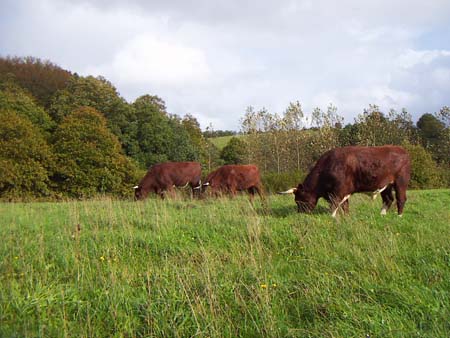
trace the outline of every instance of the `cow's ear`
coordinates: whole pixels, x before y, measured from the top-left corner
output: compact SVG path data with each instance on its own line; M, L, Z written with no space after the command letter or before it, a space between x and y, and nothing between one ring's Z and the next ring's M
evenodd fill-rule
M304 189L303 188L303 185L300 183L296 189L295 190L295 191L300 190Z

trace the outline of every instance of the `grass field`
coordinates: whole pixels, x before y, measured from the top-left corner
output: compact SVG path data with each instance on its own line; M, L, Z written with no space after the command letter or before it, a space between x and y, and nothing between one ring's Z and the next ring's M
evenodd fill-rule
M386 217L380 216L381 200L372 201L365 195L356 195L350 199L351 215L332 220L323 202L312 215L296 214L292 197L269 196L267 209L256 199L254 209L245 195L234 199L212 199L197 201L176 199L163 201L152 199L142 202L104 200L58 203L0 204L0 337L327 337L450 337L450 190L410 191L403 218L390 211Z
M242 135L228 135L230 136L225 136L209 138L210 141L220 150L222 150L228 143L232 137L246 137Z

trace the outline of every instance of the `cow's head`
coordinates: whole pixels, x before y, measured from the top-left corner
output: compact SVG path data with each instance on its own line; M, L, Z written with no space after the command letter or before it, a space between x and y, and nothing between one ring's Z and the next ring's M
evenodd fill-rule
M298 212L310 212L314 209L317 204L317 200L318 200L315 194L305 190L302 184L299 184L297 188L292 188L288 190L283 192L279 192L279 194L294 194L295 198L294 197L296 205L297 203L297 208Z
M310 212L314 209L317 204L318 199L314 193L310 191L304 189L303 185L299 184L297 188L295 190L294 194L298 212Z
M206 181L208 182L203 183L201 186L201 191L203 194L210 185L210 182Z
M143 193L142 187L138 186L134 186L136 187L132 187L134 188L134 192L135 200L141 200L145 198L146 196L147 195Z

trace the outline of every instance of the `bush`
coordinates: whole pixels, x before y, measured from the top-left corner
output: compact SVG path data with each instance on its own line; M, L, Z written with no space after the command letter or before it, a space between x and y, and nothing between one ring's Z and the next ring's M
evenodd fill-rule
M403 145L410 155L411 161L411 179L409 187L413 189L436 188L445 186L445 184L442 180L442 171L438 167L436 163L432 158L431 154L424 149L421 145L404 144Z
M276 173L267 173L262 176L262 181L265 191L269 193L275 193L280 191L284 191L288 189L293 187L297 187L299 183L303 180L306 174L298 171L290 171L292 172Z
M54 150L57 160L57 166L55 174L52 178L58 191L71 197L90 197L99 193L108 194L131 195L133 185L137 178L135 174L136 170L134 165L123 155L119 141L107 128L105 118L93 108L82 107L66 117L58 127L54 135Z
M48 176L52 166L53 158L50 148L47 144L40 130L35 126L25 117L19 115L13 111L0 110L0 119L2 122L0 125L0 198L8 200L13 200L34 197L47 196L51 194L48 187Z

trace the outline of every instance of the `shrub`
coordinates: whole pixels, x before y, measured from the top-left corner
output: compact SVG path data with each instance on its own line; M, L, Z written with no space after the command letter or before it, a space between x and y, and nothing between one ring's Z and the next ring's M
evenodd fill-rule
M410 155L411 161L411 179L409 187L413 189L434 188L441 187L445 185L442 181L441 172L438 167L436 163L432 158L431 154L424 149L421 145L404 144L404 146L407 150Z
M47 196L50 194L48 186L48 175L53 163L53 158L50 149L45 140L40 130L35 126L25 117L18 115L15 111L0 110L0 119L2 122L0 125L0 198L8 200L14 200L32 197Z
M306 174L298 171L290 171L292 172L276 173L267 173L262 176L262 181L265 191L269 193L275 193L280 191L284 191L288 189L293 187L297 187L300 182L302 181Z
M58 191L71 197L87 197L102 193L131 194L131 188L136 179L135 174L136 170L134 165L123 155L119 141L107 128L105 118L93 108L82 107L67 116L58 127L54 135L54 150L57 161L57 166L55 174L52 178Z

